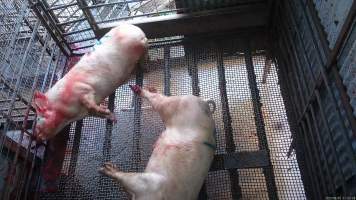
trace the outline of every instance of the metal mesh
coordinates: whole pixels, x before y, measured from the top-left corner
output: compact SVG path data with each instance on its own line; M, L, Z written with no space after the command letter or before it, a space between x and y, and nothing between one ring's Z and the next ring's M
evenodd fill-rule
M275 67L274 63L270 63L271 65L269 69L268 68L265 55L255 56L253 60L254 64L257 81L257 85L260 92L263 114L269 149L271 150L271 158L274 168L276 184L278 189L278 194L281 199L287 199L291 197L295 197L298 199L305 199L304 189L295 154L292 154L290 158L287 157L290 147L292 141L292 137L289 125L287 120L285 108L280 89L276 67ZM264 76L265 75L265 82L263 82ZM289 174L286 178L285 174Z
M226 170L222 169L210 172L206 180L206 192L208 199L233 199L237 190L242 199L269 199L272 193L276 193L280 199L305 199L304 190L301 180L295 154L287 159L291 136L279 87L276 69L272 62L265 83L261 82L265 67L265 56L263 51L251 54L261 103L264 126L256 126L254 100L251 92L249 72L246 63L246 54L232 44L227 48L218 48L215 43L207 42L198 48L194 43L167 42L153 45L149 50L150 58L145 64L146 73L139 73L131 78L128 83L118 88L115 93L114 110L118 119L118 123L114 125L110 136L106 135L109 128L105 120L92 117L84 118L81 130L80 141L77 146L73 146L74 134L74 124L72 127L66 153L59 189L56 193L47 193L42 195L42 199L129 199L128 195L119 184L114 183L111 179L101 176L97 171L104 161L110 160L122 170L128 172L144 170L153 149L153 145L159 135L164 129L163 123L156 112L143 100L137 98L129 88L127 84L142 84L156 87L159 92L172 95L181 95L195 93L205 99L212 99L217 103L217 109L213 115L216 126L217 148L216 153L224 155L231 151L231 141L227 142L226 109L223 99L227 99L231 122L234 149L235 153L252 152L269 149L273 168L274 180L267 170L271 167L243 167L236 170ZM218 64L223 63L226 91L226 97L222 96L220 92L222 84ZM267 141L259 141L258 135L263 133L260 129L265 130ZM232 187L233 182L238 182L240 189ZM277 191L270 190L272 184L276 185ZM70 172L70 166L74 166L74 170Z

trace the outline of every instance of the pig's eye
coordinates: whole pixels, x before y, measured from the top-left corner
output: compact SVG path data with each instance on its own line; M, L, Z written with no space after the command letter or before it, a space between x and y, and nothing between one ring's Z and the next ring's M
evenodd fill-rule
M41 117L37 117L37 123L39 123L43 121L43 118Z

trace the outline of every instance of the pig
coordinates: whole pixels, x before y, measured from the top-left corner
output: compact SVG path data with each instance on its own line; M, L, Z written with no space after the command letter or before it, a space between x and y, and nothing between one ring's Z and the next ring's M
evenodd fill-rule
M71 68L69 72L44 94L37 91L35 92L32 104L35 109L38 116L34 136L37 141L44 141L53 137L62 129L67 125L74 121L79 120L89 115L104 118L115 121L115 115L108 109L99 105L105 98L114 92L114 90L127 81L136 68L138 62L145 58L147 54L148 42L144 32L138 27L130 24L121 24L112 29L100 39L94 47L94 50L84 55L76 65Z
M110 162L105 163L99 170L99 172L114 179L117 182L121 183L124 187L131 195L132 199L143 200L157 200L161 199L180 200L193 200L197 199L200 190L207 175L214 156L216 144L214 133L215 126L212 118L212 114L216 107L214 102L210 100L206 101L196 96L191 95L179 96L172 96L168 97L158 93L155 88L151 87L142 88L136 85L130 86L133 91L140 96L148 100L151 105L153 110L158 112L166 128L155 143L153 151L148 163L143 173L126 173L119 170L115 165ZM210 109L209 103L214 107Z

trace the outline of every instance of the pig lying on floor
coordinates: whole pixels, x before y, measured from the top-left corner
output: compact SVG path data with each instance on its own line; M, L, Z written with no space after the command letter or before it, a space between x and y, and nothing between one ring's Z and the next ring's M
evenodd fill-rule
M133 198L139 200L158 200L162 199L177 200L193 200L197 199L202 184L208 173L214 154L215 147L214 128L214 123L211 115L215 108L215 103L210 101L205 101L198 97L192 95L168 97L157 93L154 88L142 89L138 86L130 86L133 91L150 102L154 110L158 112L165 125L166 129L161 135L155 144L154 149L144 173L127 173L119 171L112 163L105 163L103 167L99 169L100 172L112 178L123 185ZM213 103L214 109L210 110L208 103Z
M38 116L35 132L35 137L37 141L41 141L49 139L56 135L62 128L72 122L83 118L88 115L97 116L103 118L107 118L114 121L116 117L109 110L99 105L105 98L115 91L115 89L127 81L137 65L138 61L143 58L147 50L147 39L143 31L139 28L133 25L125 24L121 24L108 32L94 47L94 51L84 55L78 63L61 79L50 89L44 94L36 91L34 95L33 105Z

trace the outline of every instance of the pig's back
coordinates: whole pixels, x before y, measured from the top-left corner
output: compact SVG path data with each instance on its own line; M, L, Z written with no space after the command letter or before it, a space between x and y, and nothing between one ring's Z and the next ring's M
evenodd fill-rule
M166 180L162 185L162 189L167 196L168 199L180 199L195 200L198 194L209 169L211 161L212 161L214 152L207 146L204 143L201 139L182 141L174 143L170 142L170 133L165 132L167 135L168 139L164 137L160 137L156 144L156 145L146 169L146 172L152 172L160 174L166 178Z

